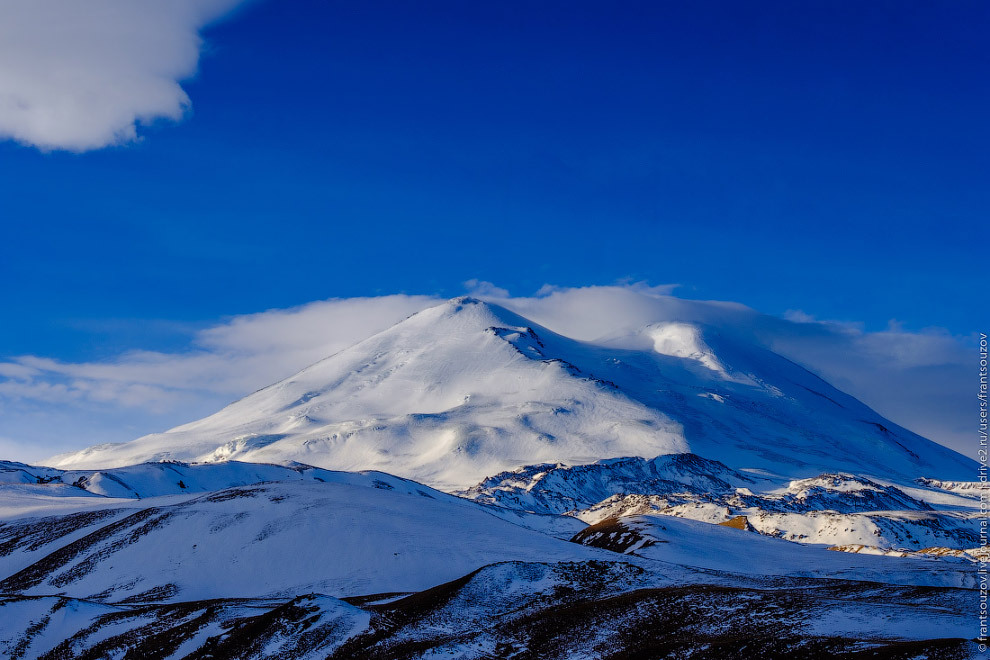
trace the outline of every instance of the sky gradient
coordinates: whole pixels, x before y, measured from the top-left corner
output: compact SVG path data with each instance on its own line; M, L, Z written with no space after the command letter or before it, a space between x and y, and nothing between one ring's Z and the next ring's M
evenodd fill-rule
M679 285L682 297L737 301L777 317L798 310L815 318L857 323L867 330L939 328L966 344L989 316L974 302L982 272L978 258L990 193L990 140L986 3L714 2L281 2L255 0L208 24L195 77L172 70L192 104L180 121L162 119L138 127L136 140L89 151L42 150L16 141L0 142L0 282L5 323L0 324L0 359L32 354L70 361L111 360L127 350L178 351L221 318L331 298L404 293L447 297L463 293L466 279L486 280L517 295L531 295L546 284L569 287L630 282ZM215 2L218 15L236 3ZM216 17L189 18L192 27Z

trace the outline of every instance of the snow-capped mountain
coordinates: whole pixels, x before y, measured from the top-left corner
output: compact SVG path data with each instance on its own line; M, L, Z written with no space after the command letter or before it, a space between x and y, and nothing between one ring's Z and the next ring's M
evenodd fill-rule
M671 321L589 342L575 341L494 305L463 297L426 310L202 420L124 444L98 446L51 460L47 468L0 461L0 654L14 658L410 658L425 658L852 657L865 650L880 657L977 657L976 630L968 610L978 586L973 562L988 555L978 536L981 488L974 462L894 424L797 365L722 328Z
M600 459L635 456L644 457L691 452L738 470L755 470L799 479L827 472L847 472L909 480L924 477L967 479L974 473L972 462L887 420L804 369L767 350L725 337L716 329L681 323L648 326L643 331L594 343L574 341L497 306L462 297L424 311L200 421L123 444L102 445L53 459L49 464L63 468L105 468L158 460L299 462L331 469L385 471L448 490L468 488L497 473L539 463L588 464Z

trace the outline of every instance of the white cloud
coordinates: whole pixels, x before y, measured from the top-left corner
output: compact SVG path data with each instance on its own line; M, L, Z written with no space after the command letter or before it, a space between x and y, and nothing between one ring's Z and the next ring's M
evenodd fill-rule
M188 350L178 353L131 351L105 362L70 363L37 356L22 356L0 364L0 435L10 438L0 449L16 451L0 457L30 460L97 443L125 441L153 431L159 431L210 414L233 400L287 376L437 302L434 297L397 295L371 298L320 301L298 307L235 317L197 334ZM45 451L35 452L36 446L45 446Z
M195 74L202 42L198 30L230 11L244 0L1 0L0 5L0 136L48 150L83 151L136 140L137 126L158 119L181 120L191 103L179 82Z
M391 296L320 301L295 308L235 317L198 333L186 351L175 353L133 351L106 362L70 363L37 356L23 356L0 364L0 436L7 438L0 450L16 452L6 458L37 458L36 446L45 446L41 456L105 441L123 441L210 414L231 401L288 375L440 301L432 296ZM967 377L972 361L967 340L935 329L911 333L894 325L881 332L868 332L856 324L813 320L808 314L771 317L736 303L688 300L668 295L673 287L648 287L642 284L575 288L545 287L533 297L510 297L506 291L488 283L467 283L478 295L505 306L562 334L588 341L666 320L711 323L761 344L801 364L898 423L970 455L973 448L965 422L970 401Z
M793 326L769 324L763 337L770 348L815 372L834 385L860 399L888 418L916 432L974 458L976 449L971 422L971 373L975 358L968 338L952 336L940 329L929 329L918 332L890 329L880 332L868 332L856 326L831 322L814 322L798 333Z
M488 297L505 298L509 297L509 293L506 289L496 286L492 283L487 281L475 279L471 279L464 282L463 284L470 295L481 297Z
M620 285L567 288L544 286L534 297L485 297L562 334L577 339L589 341L635 329L660 321L688 321L717 324L725 323L750 325L750 318L759 315L754 310L735 303L687 300L670 295L676 284L651 287L641 283Z
M146 351L130 351L108 362L69 363L37 356L22 356L0 365L0 395L9 399L45 400L54 403L91 402L112 402L123 407L139 407L158 412L180 403L190 395L220 395L228 398L238 396L286 377L306 366L353 344L436 302L434 297L397 295L380 297L319 301L295 308L240 316L197 333L188 352L175 354Z

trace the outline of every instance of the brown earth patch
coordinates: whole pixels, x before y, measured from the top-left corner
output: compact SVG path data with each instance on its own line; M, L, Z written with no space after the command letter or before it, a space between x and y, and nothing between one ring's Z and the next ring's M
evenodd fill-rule
M747 531L755 531L748 521L748 517L744 515L738 515L729 520L718 523L718 525L731 528Z

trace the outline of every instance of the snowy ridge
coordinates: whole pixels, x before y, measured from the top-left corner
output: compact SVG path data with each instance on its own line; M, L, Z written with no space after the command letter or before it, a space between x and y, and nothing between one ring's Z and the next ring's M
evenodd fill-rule
M486 507L423 487L405 488L408 482L383 475L352 475L351 483L307 481L275 482L224 489L189 497L154 498L115 503L109 508L90 507L73 514L42 518L23 518L0 525L0 592L33 595L61 592L77 597L117 601L127 598L156 601L218 597L260 597L317 592L332 595L352 595L389 591L416 591L456 577L494 561L556 558L576 560L594 558L581 548L492 515ZM573 520L572 531L584 525Z
M919 478L916 482L925 487L938 489L950 492L965 497L979 499L982 491L990 489L990 483L986 482L970 481L947 481L938 479L926 478Z
M756 484L756 480L734 471L721 463L690 454L677 454L656 457L650 460L634 457L599 461L589 465L567 466L560 464L530 466L490 477L474 487L463 492L464 497L507 507L542 513L566 513L586 509L616 494L691 494L695 495L734 493L737 487Z
M840 512L856 512L890 510L932 510L931 506L925 502L911 497L895 486L880 484L863 477L839 474L823 474L813 478L791 481L786 488L762 498L739 497L742 501L769 511L832 510Z
M914 488L915 497L892 485L886 485L861 477L832 473L790 482L779 488L774 480L737 473L722 464L690 454L662 456L650 461L634 458L608 460L585 466L537 465L498 475L463 493L466 497L510 508L543 513L567 513L592 525L612 518L649 514L661 514L722 525L740 517L752 532L803 543L874 547L878 550L915 551L936 546L963 551L979 544L978 510L965 500L948 507L937 494ZM935 505L919 498L932 497Z
M165 461L101 470L61 470L0 461L0 483L14 483L38 485L34 492L54 494L52 486L65 485L75 487L74 491L61 490L58 494L77 495L91 494L115 498L140 498L203 492L270 481L333 481L341 479L339 474L305 465L276 465L233 461L207 464L190 464L177 461Z

